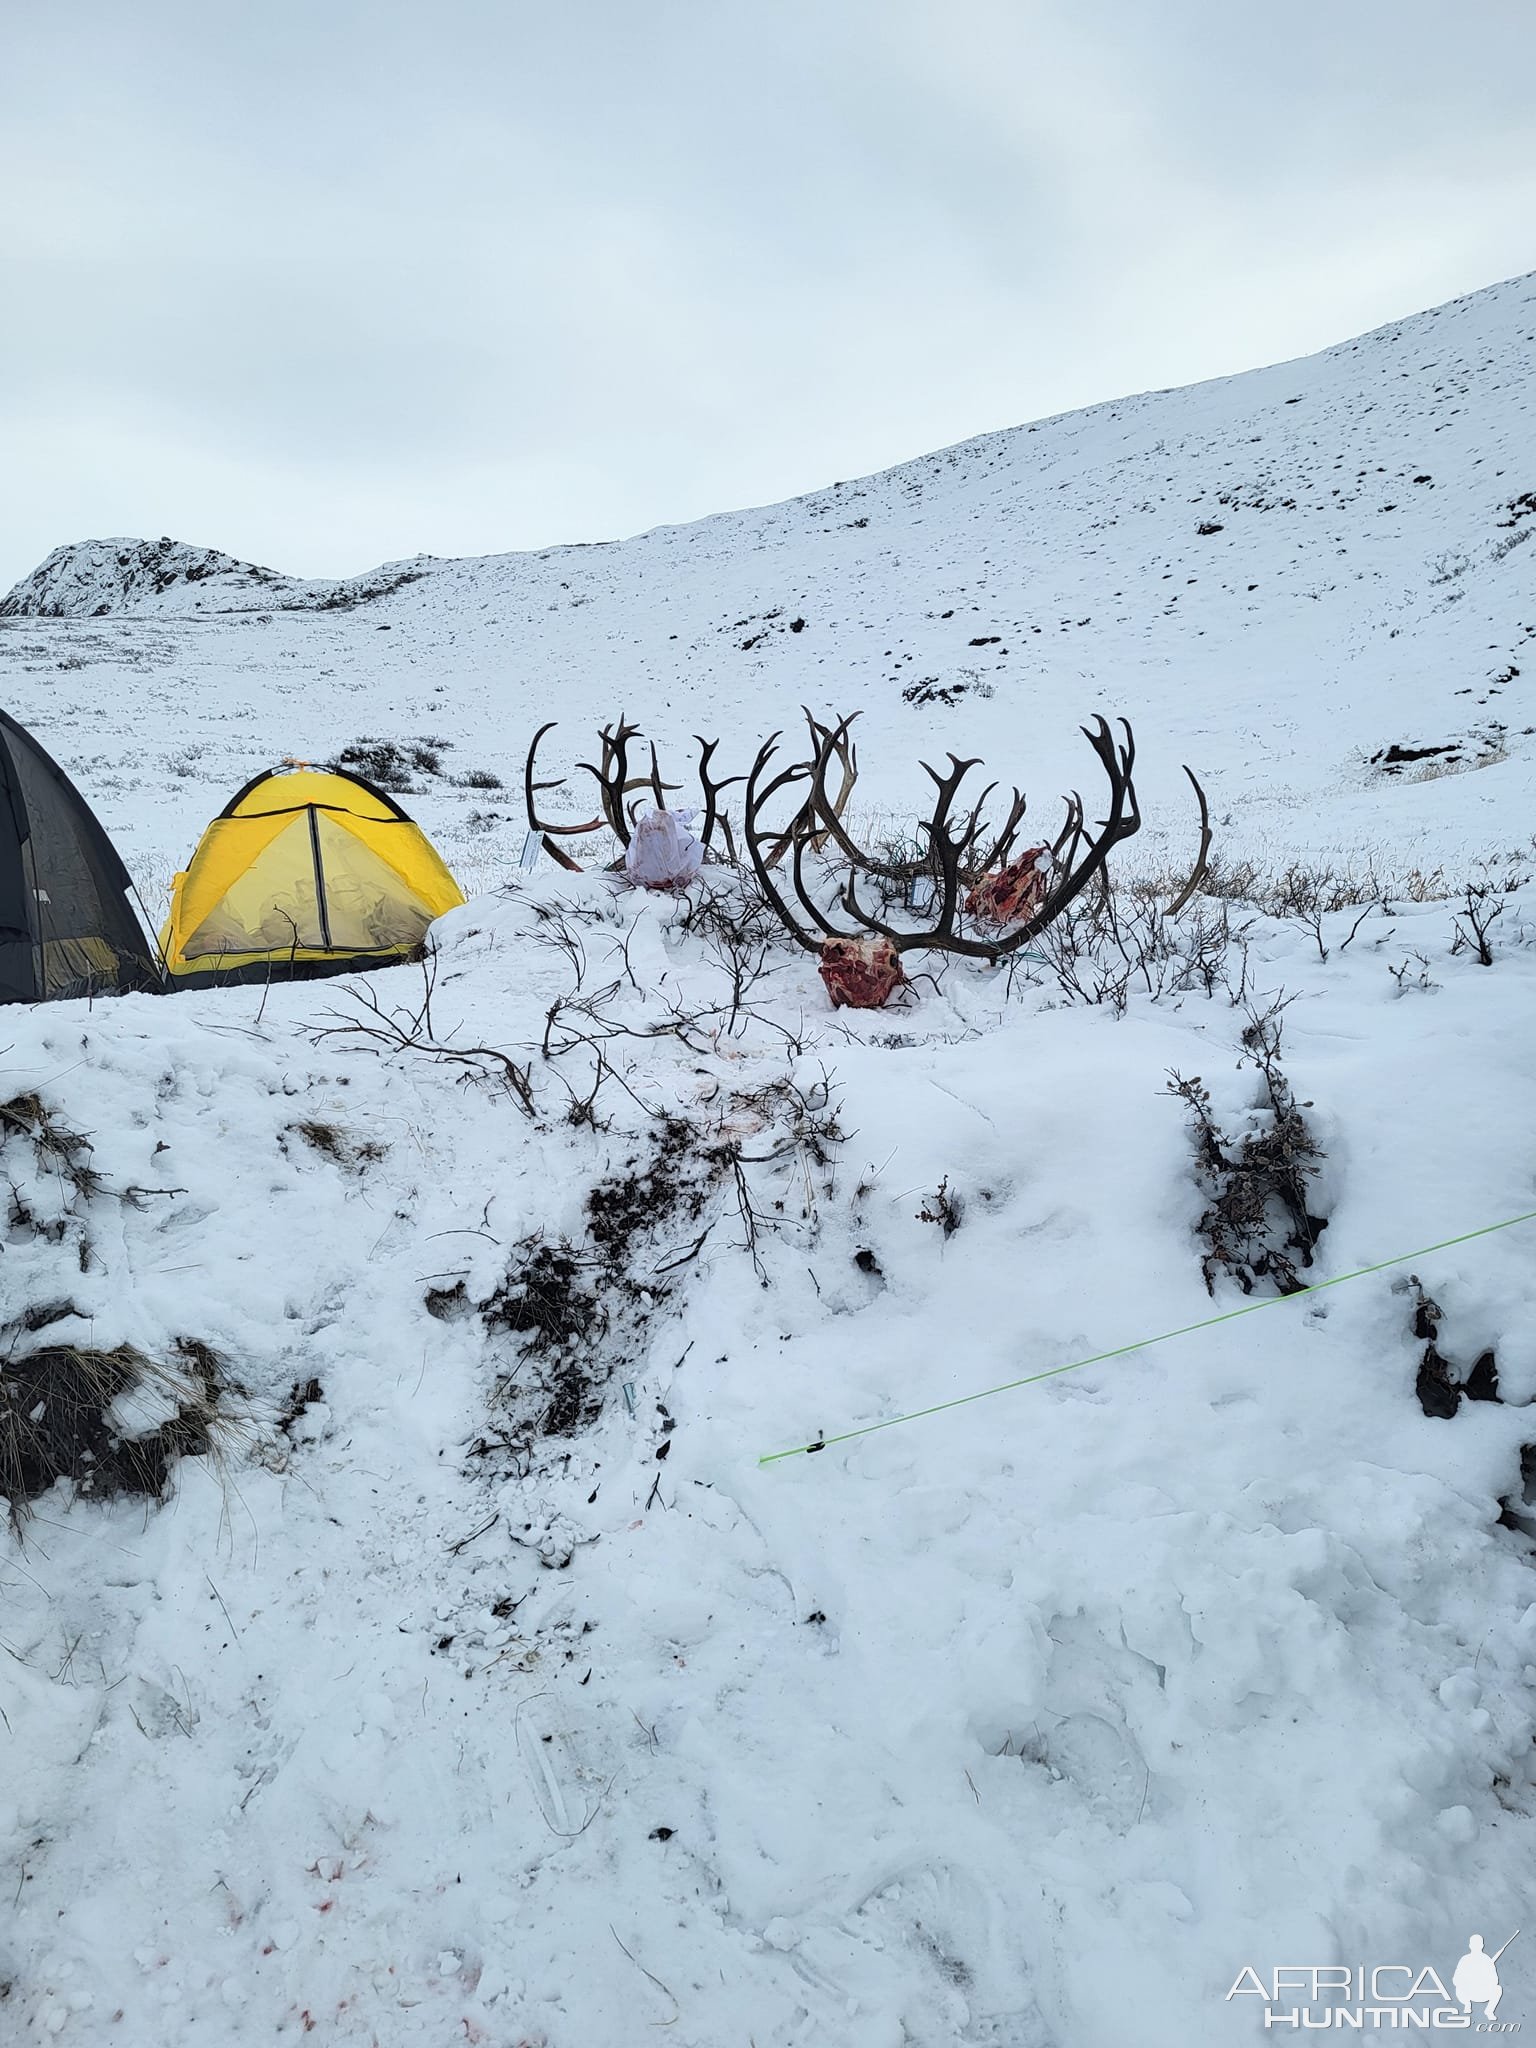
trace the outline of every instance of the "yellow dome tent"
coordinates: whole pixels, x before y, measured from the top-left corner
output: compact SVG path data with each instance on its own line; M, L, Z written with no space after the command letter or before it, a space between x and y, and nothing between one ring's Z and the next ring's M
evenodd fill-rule
M346 772L312 770L301 763L253 777L205 831L186 870L175 877L170 911L160 942L172 988L319 976L392 964L416 949L434 919L466 899L425 834L385 792Z

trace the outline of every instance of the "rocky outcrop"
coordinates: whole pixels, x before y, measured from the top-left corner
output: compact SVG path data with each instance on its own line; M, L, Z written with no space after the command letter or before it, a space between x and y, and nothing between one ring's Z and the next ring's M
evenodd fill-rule
M224 554L164 537L154 541L131 538L89 540L60 547L0 601L0 617L91 618L164 610L230 612L346 609L387 595L420 578L425 568L414 563L393 563L355 578L337 581L298 579Z
M128 538L92 540L61 546L0 601L0 616L63 617L97 617L138 610L144 603L180 586L208 584L210 597L217 591L221 609L231 598L290 584L271 570L241 561L213 549L197 548L166 537L153 541Z

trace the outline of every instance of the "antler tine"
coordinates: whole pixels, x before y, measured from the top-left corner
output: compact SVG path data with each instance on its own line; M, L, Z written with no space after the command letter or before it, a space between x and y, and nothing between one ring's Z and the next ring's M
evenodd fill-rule
M718 739L707 741L700 735L694 734L701 751L697 771L705 800L705 814L701 832L701 843L708 849L717 821L722 827L726 836L728 855L735 860L734 842L728 819L720 809L718 801L721 792L746 778L740 775L711 782L709 771L710 760L719 744Z
M807 828L820 828L813 831L817 849L831 836L848 859L863 863L863 856L842 825L841 815L851 783L848 771L850 755L847 749L847 735L857 713L846 716L834 728L820 727L808 711L805 716L818 737L811 767L812 787L805 806ZM833 755L841 748L844 765L844 789L835 803L827 794L826 779Z
M813 783L804 808L803 829L810 834L813 850L820 853L831 836L850 859L857 856L840 823L857 779L857 755L850 738L851 726L860 713L847 714L835 726L823 725L805 708L805 715L813 737L812 765ZM841 765L840 786L835 799L827 793L827 775L834 757Z
M946 833L940 833L935 851L940 865L942 885L938 915L929 942L948 950L962 949L976 943L959 939L954 929L959 907L960 861L964 846ZM930 833L930 847L934 846L933 837Z
M930 858L937 864L939 889L936 915L928 928L916 931L902 931L875 918L858 903L854 870L849 872L842 899L844 906L865 928L887 938L898 954L914 949L930 947L984 957L990 954L990 945L957 936L955 926L960 904L960 865L966 842L941 829L935 832L927 820L922 823L929 836Z
M605 819L622 846L627 849L631 835L623 800L631 787L645 787L645 778L631 784L627 772L628 741L641 735L639 728L627 724L622 711L615 727L605 726L601 729L601 767L582 761L576 766L593 775L599 786Z
M1183 889L1170 907L1169 916L1175 916L1179 914L1193 895L1207 871L1212 835L1207 801L1201 785L1187 764L1183 764L1183 770L1194 789L1199 806L1201 826L1200 844L1194 865Z
M1104 767L1111 784L1111 817L1103 822L1106 829L1120 824L1120 805L1129 800L1132 822L1128 821L1125 829L1118 832L1119 837L1130 837L1142 822L1131 777L1135 756L1134 734L1127 720L1119 720L1126 734L1125 745L1118 745L1103 715L1096 715L1097 732L1080 727Z
M627 777L627 747L630 740L641 735L639 727L629 725L622 712L615 726L602 726L600 731L601 749L601 769L589 771L596 773L600 782L623 784Z
M959 908L962 858L975 837L981 808L994 785L989 785L960 833L948 830L948 811L964 777L979 761L963 761L950 753L950 774L942 776L928 762L920 763L937 786L933 816L920 824L928 839L927 857L915 863L877 864L861 857L852 863L840 897L843 909L865 929L887 939L898 954L921 947L938 946L949 950L985 952L987 947L955 937L954 927ZM856 877L859 868L884 876L914 874L938 866L939 898L936 918L928 929L912 932L896 928L867 911L857 897Z
M1081 797L1075 790L1064 797L1065 816L1063 826L1051 848L1054 864L1070 867L1085 834L1084 815Z
M1068 803L1068 827L1063 836L1071 842L1062 878L1048 892L1037 913L990 948L994 959L1011 953L1052 922L1092 878L1105 872L1109 852L1121 841L1137 833L1142 821L1132 779L1135 751L1134 733L1127 720L1120 721L1125 733L1124 745L1117 743L1105 719L1096 716L1096 729L1082 728L1112 785L1109 812L1096 833L1087 831L1080 797L1074 792ZM1086 841L1087 853L1072 866L1082 842Z
M794 839L791 854L791 875L799 901L812 921L825 936L830 938L843 936L820 908L806 882L803 870L803 863L810 844L803 834ZM859 913L855 907L853 914L858 917Z
M902 932L875 917L864 909L857 899L856 888L856 870L850 868L839 899L844 909L864 930L888 939L897 953L923 942L921 936Z
M856 757L847 744L847 732L857 714L843 718L835 728L819 727L807 710L806 716L814 731L819 729L823 736L813 766L813 787L805 808L820 829L809 833L813 847L817 852L829 837L852 866L888 879L911 879L928 867L926 858L906 862L878 861L858 846L842 823L841 814L856 779ZM836 801L829 799L826 789L826 776L834 753L844 761L844 782ZM940 778L928 763L921 764L940 787L941 795L949 778ZM960 775L976 763L957 764ZM884 927L871 922L868 928L884 932Z
M1005 862L1011 850L1027 810L1027 800L1015 785L1012 791L1012 802L1008 816L988 852L972 864L966 879L978 879L989 871Z
M676 791L681 784L666 784L661 781L655 743L650 742L651 772L629 778L623 785L622 796L627 799L633 791L650 791L658 809L665 809L665 793ZM635 824L639 805L638 801L627 805L626 816L631 826Z
M845 767L843 785L836 800L828 805L828 813L835 822L840 816L856 777L856 757L847 740L847 729L856 713L841 721L836 729L822 725L806 707L802 707L812 738L812 758L803 771L812 778L812 790L786 826L779 833L765 857L768 867L777 866L788 850L799 838L806 837L814 850L820 852L828 834L817 825L824 798L825 763L835 751ZM821 769L820 786L817 780L817 769ZM818 798L818 786L822 788L822 798Z
M929 763L924 761L919 764L938 787L939 799L947 804L970 768L980 765L982 757L974 757L964 760L950 752L947 757L952 765L948 775L943 776Z
M840 822L857 780L857 754L849 736L852 725L859 713L849 714L834 728L815 719L807 707L803 707L812 735L814 760L821 768L817 785L807 803L808 812L814 811L826 821ZM834 755L841 764L841 779L837 797L829 799L826 789L826 772ZM813 837L814 850L821 853L828 835L824 829Z
M929 855L934 853L936 837L941 836L956 847L957 858L962 858L978 836L982 809L996 786L995 782L987 784L971 811L968 823L958 837L948 829L948 813L961 784L972 768L980 765L980 757L962 761L951 752L948 757L952 765L950 775L942 777L927 761L920 764L936 785L937 794L932 818L922 822L922 828L929 834Z
M628 746L631 739L641 736L640 728L628 725L622 712L610 741L608 730L604 728L605 756L609 762L609 779L605 789L615 821L615 831L626 850L630 839L629 823L624 806L624 798L632 786L643 786L643 779L635 778L633 783L628 774Z
M813 754L832 739L834 728L817 719L807 706L801 705L810 732ZM854 712L841 720L835 729L844 734L859 714Z
M981 816L983 807L997 784L988 784L972 809L966 828L956 841L957 853L962 860L981 836L982 827Z
M610 795L610 784L612 776L613 744L610 729L604 726L599 734L601 745L600 766L581 760L576 765L579 769L592 775L598 784L604 818L610 829L614 829L613 808Z
M1101 716L1097 722L1100 729L1097 736L1091 736L1091 742L1111 781L1111 802L1109 816L1100 822L1100 833L1094 839L1095 849L1103 839L1105 857L1112 846L1120 840L1132 836L1140 829L1142 821L1132 777L1135 754L1134 735L1128 721L1120 720L1126 735L1125 745L1118 746Z
M780 733L775 732L764 742L746 779L743 819L743 834L757 882L788 932L805 951L820 952L819 942L807 934L789 907L771 875L771 866L781 855L787 840L781 835L772 859L764 859L759 817L763 808L779 790L805 778L811 771L806 763L794 763L762 788L759 781L776 752Z
M559 864L571 871L580 872L580 865L553 842L556 836L579 836L600 828L603 822L602 817L580 824L563 825L545 822L538 817L536 798L540 792L565 786L566 778L553 778L540 782L533 779L537 748L544 736L557 725L559 721L548 721L538 729L530 745L525 762L524 779L525 806L529 830L539 833L543 847Z

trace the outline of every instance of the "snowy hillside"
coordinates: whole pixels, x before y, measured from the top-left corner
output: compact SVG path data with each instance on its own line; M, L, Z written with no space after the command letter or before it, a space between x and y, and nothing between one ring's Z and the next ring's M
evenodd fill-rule
M1307 849L1320 823L1330 843L1394 861L1430 836L1467 854L1526 836L1536 668L1536 422L1528 369L1536 337L1536 279L1518 279L1303 361L1211 384L1129 399L996 435L766 511L735 513L615 544L473 560L400 564L348 585L284 585L256 611L247 569L124 595L114 553L95 543L51 574L88 618L12 617L0 626L0 689L86 786L151 888L181 861L206 818L259 767L287 756L322 758L363 735L434 735L452 742L447 778L416 806L453 858L492 873L520 840L517 805L450 787L452 774L483 770L515 786L527 737L543 717L560 716L568 761L585 752L592 727L626 708L674 759L695 731L717 733L733 770L764 730L799 722L799 705L863 711L865 774L900 802L917 800L916 754L935 745L974 755L1047 801L1079 776L1077 724L1097 708L1134 718L1143 744L1149 834L1182 829L1182 760L1207 773L1231 843L1276 857ZM1466 788L1438 779L1445 767L1480 771Z
M418 815L476 895L437 926L433 962L354 980L8 1010L0 1134L8 1207L0 1415L62 1433L69 1355L128 1359L81 1495L39 1489L0 1552L0 2039L165 2048L325 2040L371 2048L633 2048L1175 2048L1266 2039L1264 1999L1228 1995L1245 1969L1405 1966L1450 1980L1474 1928L1507 1952L1500 2021L1536 2021L1536 1221L1405 1256L1536 1210L1535 443L1527 389L1536 281L1523 279L1297 364L1027 426L786 505L579 550L400 566L337 586L290 583L219 556L157 557L126 541L59 551L0 620L3 700L76 775L153 901L211 813L260 766L369 741L398 749ZM681 899L634 894L604 874L518 873L523 751L549 717L548 774L566 771L622 706L682 769L702 731L730 774L800 707L862 711L860 817L916 815L919 755L979 754L1051 821L1064 786L1103 809L1077 724L1103 709L1135 720L1146 831L1114 857L1122 886L1009 969L951 960L886 1012L832 1012L816 973L723 867ZM1193 854L1186 760L1211 790L1221 876L1175 920L1165 877ZM108 1496L124 1443L186 1448L162 1502ZM1300 1302L1274 1291L1381 1265Z

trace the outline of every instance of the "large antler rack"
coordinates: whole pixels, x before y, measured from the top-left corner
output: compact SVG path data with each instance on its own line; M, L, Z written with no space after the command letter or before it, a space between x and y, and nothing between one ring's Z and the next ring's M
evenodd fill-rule
M580 872L582 866L558 845L559 838L577 838L606 829L612 832L623 849L628 849L637 810L648 793L659 810L667 808L667 796L682 786L662 781L655 744L649 741L649 772L630 774L629 744L643 736L638 727L629 725L621 714L616 725L602 727L599 762L577 762L577 767L592 776L598 784L600 815L579 823L558 823L538 816L538 799L545 791L565 787L566 777L535 780L536 754L542 739L559 721L549 721L539 728L531 742L525 763L524 792L529 831L539 833L544 849L565 869ZM708 850L717 826L723 831L729 856L735 858L731 829L719 802L721 792L744 777L712 779L709 766L719 742L694 735L701 751L697 767L704 803L699 839Z
M759 884L791 935L808 951L822 952L829 941L883 938L897 954L929 948L994 962L1018 950L1053 921L1096 876L1103 876L1112 849L1139 830L1142 822L1133 781L1136 742L1130 725L1122 720L1123 742L1101 716L1082 730L1110 784L1107 814L1090 828L1079 793L1066 796L1064 821L1052 845L1049 877L1036 907L1006 930L982 934L962 928L965 892L1008 860L1026 815L1026 800L1015 787L1003 825L994 834L983 820L983 810L996 785L990 783L968 810L955 814L961 786L979 762L950 755L948 772L921 764L934 786L933 807L917 827L925 843L915 860L882 859L861 848L841 820L855 771L848 735L852 717L823 726L807 714L813 741L811 756L769 775L781 736L775 732L763 745L747 778L743 834ZM859 894L859 878L912 882L924 874L933 880L929 920L915 928L897 926L866 907ZM805 871L806 856L831 842L847 867L837 901L843 924L823 909ZM765 821L776 796L802 782L810 787L787 827L771 827ZM1199 783L1186 768L1202 805L1202 845L1196 868L1178 902L1182 906L1197 883L1209 848L1209 820ZM846 771L837 803L829 801L826 784L835 759ZM787 889L772 871L786 850L789 855Z

